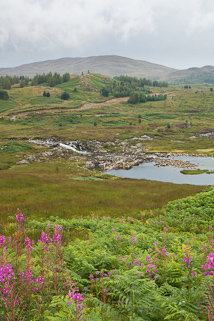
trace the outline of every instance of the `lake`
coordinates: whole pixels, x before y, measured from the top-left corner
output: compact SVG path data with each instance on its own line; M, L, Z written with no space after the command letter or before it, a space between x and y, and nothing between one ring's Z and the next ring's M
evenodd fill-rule
M155 162L151 162L147 163L143 163L128 170L110 170L105 173L109 174L128 178L143 179L152 180L165 182L169 182L177 184L183 184L204 185L214 185L214 174L207 174L189 175L185 175L179 172L183 169L181 168L177 168L170 166L159 166L161 167L154 166ZM197 164L200 169L214 170L214 157L207 157L178 156L170 159L176 159L185 161L189 161L192 163Z

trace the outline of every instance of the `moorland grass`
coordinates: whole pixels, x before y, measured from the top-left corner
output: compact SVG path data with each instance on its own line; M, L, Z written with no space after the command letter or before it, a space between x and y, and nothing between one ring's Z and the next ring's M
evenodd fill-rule
M76 168L75 164L64 161L53 161L48 163L37 163L19 166L14 166L7 170L0 171L0 215L2 224L7 225L9 216L13 214L17 207L22 208L23 212L30 218L46 218L52 215L56 215L62 218L70 218L76 216L86 216L92 214L99 216L109 216L114 217L133 214L132 215L137 218L141 211L160 208L165 205L170 201L200 192L205 188L201 186L181 185L144 180L124 179L106 179L107 177L95 171L93 173L82 168Z
M183 174L188 175L192 175L205 174L203 173L209 174L213 174L214 172L214 171L206 170L197 169L195 170L185 170L179 171Z

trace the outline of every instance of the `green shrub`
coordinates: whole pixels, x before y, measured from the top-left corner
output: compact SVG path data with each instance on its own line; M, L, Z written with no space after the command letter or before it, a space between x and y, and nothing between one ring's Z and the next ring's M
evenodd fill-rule
M61 95L61 99L66 100L67 100L71 97L70 96L67 92L63 92Z
M0 99L4 100L8 100L9 98L8 92L3 90L0 90Z

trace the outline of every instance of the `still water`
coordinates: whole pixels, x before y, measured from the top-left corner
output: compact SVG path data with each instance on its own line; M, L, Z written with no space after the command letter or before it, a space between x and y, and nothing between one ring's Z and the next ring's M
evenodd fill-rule
M149 163L144 163L134 167L128 170L110 170L105 173L109 174L128 178L143 179L152 180L165 182L169 182L179 184L207 185L214 185L214 174L185 175L179 172L183 169L181 168L177 168L170 166L158 167L154 166L154 162ZM214 170L214 157L194 157L179 156L171 159L176 159L184 161L189 161L194 164L197 164L200 169Z

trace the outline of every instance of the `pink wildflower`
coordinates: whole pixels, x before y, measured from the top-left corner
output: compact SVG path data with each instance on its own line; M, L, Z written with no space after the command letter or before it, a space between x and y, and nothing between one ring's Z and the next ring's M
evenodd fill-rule
M17 217L16 222L20 222L18 221L23 222L24 220L24 218L22 212L18 209L20 208L17 208L17 212L16 217Z
M55 232L53 234L53 238L52 238L54 242L60 242L61 240L61 235L59 233Z
M55 226L55 231L58 231L63 230L62 226L56 225Z
M5 237L6 236L0 236L0 243L3 244L6 242Z
M131 243L135 244L134 243L136 242L135 237L132 237L131 239Z

